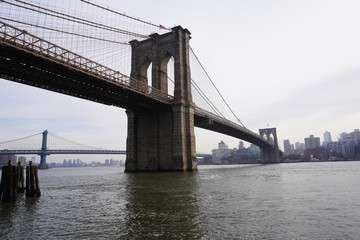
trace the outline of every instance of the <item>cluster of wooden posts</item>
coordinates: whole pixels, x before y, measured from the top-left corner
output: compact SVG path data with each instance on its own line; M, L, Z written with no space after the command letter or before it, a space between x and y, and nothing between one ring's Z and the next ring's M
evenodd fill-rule
M3 202L15 201L18 193L23 193L25 192L27 197L40 196L41 194L39 186L37 167L32 165L32 161L29 161L29 166L26 166L26 184L24 188L24 167L20 163L16 166L11 165L13 164L9 160L8 166L3 166L2 171L1 183L0 188L0 200Z

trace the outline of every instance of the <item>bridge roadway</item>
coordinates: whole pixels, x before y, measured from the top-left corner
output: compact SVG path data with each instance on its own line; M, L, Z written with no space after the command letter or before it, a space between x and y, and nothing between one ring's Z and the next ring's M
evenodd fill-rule
M108 105L111 105L132 110L172 108L172 101L173 97L157 89L122 74L56 45L0 21L0 78L84 99ZM269 149L274 148L272 143L259 135L245 128L226 119L196 107L194 117L194 122L195 126L235 137L247 141L265 149Z

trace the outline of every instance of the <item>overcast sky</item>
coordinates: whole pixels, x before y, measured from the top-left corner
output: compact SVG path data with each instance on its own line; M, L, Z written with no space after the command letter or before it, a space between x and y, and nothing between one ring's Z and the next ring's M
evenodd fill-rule
M115 10L168 27L179 25L190 30L192 38L190 44L213 80L229 104L247 128L257 132L259 128L276 127L278 131L279 145L283 148L283 139L289 139L291 143L304 142L304 138L312 134L323 139L323 134L326 130L331 132L334 141L341 132L350 132L360 127L360 30L360 0L327 0L269 1L265 0L203 1L149 1L145 0L119 1L112 0L100 2ZM126 115L124 109L107 106L15 83L0 79L0 142L40 132L46 129L63 137L89 145L122 150L126 148ZM197 152L210 153L222 139L232 148L237 147L239 140L196 128Z

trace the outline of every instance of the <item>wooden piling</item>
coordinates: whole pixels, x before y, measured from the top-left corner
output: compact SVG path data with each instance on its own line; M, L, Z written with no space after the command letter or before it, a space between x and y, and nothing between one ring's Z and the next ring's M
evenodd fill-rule
M18 166L12 166L12 161L8 161L8 166L3 166L0 187L0 200L3 202L15 201L17 193L23 193L25 188L27 197L37 196L41 195L39 184L37 168L36 166L32 166L31 160L26 168L26 186L24 189L24 166L20 165L22 164L18 162Z
M26 195L27 197L40 196L41 194L39 186L38 175L36 166L32 166L32 162L30 160L29 162L29 166L26 167Z
M14 201L16 200L17 188L17 181L18 177L17 168L16 166L12 166L12 163L10 159L7 166L3 166L2 173L0 188L0 199L4 202Z

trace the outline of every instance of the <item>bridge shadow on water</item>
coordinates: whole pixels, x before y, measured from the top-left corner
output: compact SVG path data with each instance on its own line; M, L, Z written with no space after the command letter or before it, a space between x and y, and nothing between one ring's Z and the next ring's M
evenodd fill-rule
M137 173L127 174L126 197L126 204L125 211L127 212L125 220L126 233L122 237L129 239L200 239L204 234L200 226L201 222L197 197L198 183L197 172L177 173Z

